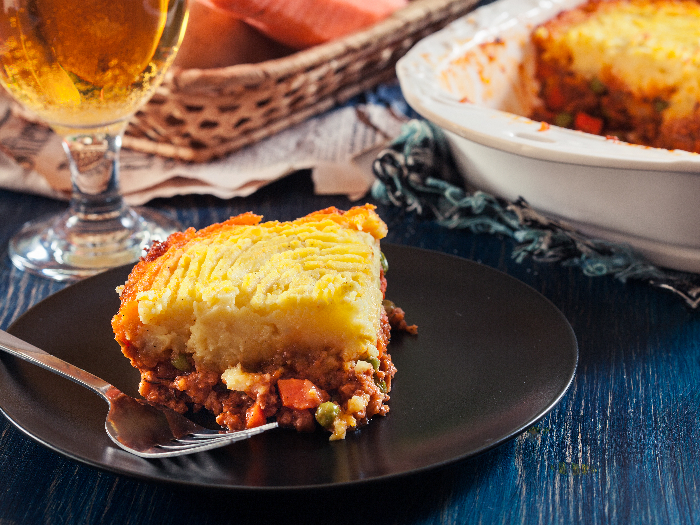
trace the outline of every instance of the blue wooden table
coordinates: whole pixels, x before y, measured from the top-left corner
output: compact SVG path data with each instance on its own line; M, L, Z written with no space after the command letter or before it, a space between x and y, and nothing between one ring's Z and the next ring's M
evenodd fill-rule
M0 417L0 524L157 524L282 523L302 520L307 523L457 524L650 523L700 523L700 312L692 311L673 295L639 283L622 283L610 277L587 278L576 268L527 260L518 264L511 259L511 240L450 230L380 203L378 210L389 226L389 242L426 248L464 257L504 271L536 289L553 302L569 320L578 339L580 359L573 385L558 406L536 425L506 443L479 456L443 468L397 480L377 482L344 489L285 495L224 493L181 488L142 481L87 467L41 446ZM248 197L224 201L202 195L154 201L151 206L176 214L183 224L201 227L251 209L269 219L288 220L331 205L346 209L353 204L343 197L314 196L309 174L300 171ZM4 328L38 301L65 286L14 270L7 255L7 239L22 223L41 213L57 212L66 205L60 202L0 190L0 327Z

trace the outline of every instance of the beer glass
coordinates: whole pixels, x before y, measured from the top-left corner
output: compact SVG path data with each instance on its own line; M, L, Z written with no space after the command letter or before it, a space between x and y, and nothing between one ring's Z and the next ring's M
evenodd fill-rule
M172 219L147 209L134 209L125 205L119 187L119 151L128 120L152 95L174 58L184 33L188 17L187 0L4 0L0 16L0 82L17 102L34 113L62 137L71 170L72 195L68 211L57 217L39 218L26 224L10 241L9 254L16 267L59 280L78 279L137 260L154 240L163 240L180 226Z

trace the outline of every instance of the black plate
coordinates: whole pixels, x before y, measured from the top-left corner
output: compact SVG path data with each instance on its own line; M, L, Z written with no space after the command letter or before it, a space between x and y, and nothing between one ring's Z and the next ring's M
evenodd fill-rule
M350 433L344 441L329 442L327 433L298 434L289 430L278 429L222 449L174 459L148 460L139 458L114 447L104 431L107 404L92 392L56 375L4 354L0 358L0 406L4 414L24 433L61 454L96 467L131 476L188 485L237 489L289 489L334 486L415 473L473 456L513 438L546 414L563 396L574 376L578 355L576 338L567 320L545 297L516 279L488 267L453 256L407 247L384 245L383 249L390 263L387 297L405 309L408 321L419 324L419 335L395 334L389 348L398 370L391 395L391 411L385 418L377 417L359 431ZM109 321L120 305L114 288L125 281L129 270L125 266L82 281L46 298L14 322L9 332L101 377L130 394L136 395L138 375L115 343Z

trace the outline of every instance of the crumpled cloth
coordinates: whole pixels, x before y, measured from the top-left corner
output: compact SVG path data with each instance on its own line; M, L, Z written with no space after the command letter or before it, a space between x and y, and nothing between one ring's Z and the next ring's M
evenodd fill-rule
M413 119L403 126L399 135L375 158L372 169L377 179L372 188L373 197L385 203L389 203L448 228L467 229L474 233L500 234L513 239L515 243L511 256L520 263L528 256L540 262L578 266L586 276L600 276L611 275L623 282L635 280L676 293L691 308L696 309L700 304L700 275L670 270L653 265L632 250L628 245L588 238L562 222L548 218L532 209L523 198L511 202L484 192L467 190L454 162L444 135L440 129L426 121Z

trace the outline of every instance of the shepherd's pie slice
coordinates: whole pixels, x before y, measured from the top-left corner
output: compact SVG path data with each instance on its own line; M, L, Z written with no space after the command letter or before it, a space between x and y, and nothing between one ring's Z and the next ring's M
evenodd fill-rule
M391 330L383 302L386 285L379 242L388 229L370 204L343 212L331 207L290 222L261 222L261 216L247 213L197 231L192 229L171 235L165 243L154 245L132 271L125 285L119 288L121 307L111 323L123 352L141 373L140 393L150 401L163 404L182 412L204 408L214 414L218 423L233 430L261 425L270 418L298 430L312 430L317 422L333 433L331 439L343 439L347 428L365 424L374 414L386 415L394 367L386 348Z

